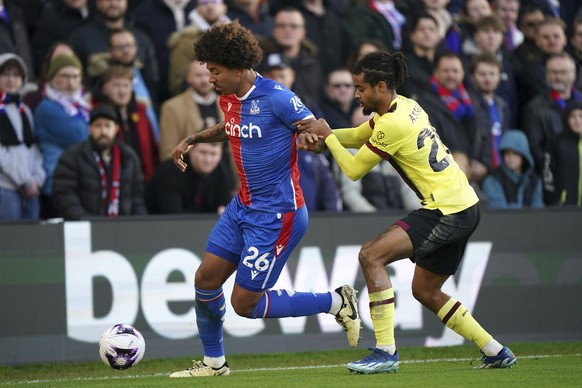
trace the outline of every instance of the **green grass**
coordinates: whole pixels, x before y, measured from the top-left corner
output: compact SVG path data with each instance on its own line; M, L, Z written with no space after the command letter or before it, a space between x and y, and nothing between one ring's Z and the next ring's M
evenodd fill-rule
M0 386L13 385L56 387L175 387L188 386L225 387L350 387L469 387L582 387L582 342L566 342L561 343L514 343L509 345L518 357L518 365L510 369L482 370L473 369L479 362L479 354L473 346L463 346L440 348L399 348L402 363L397 374L365 375L351 375L342 364L364 357L369 352L362 349L350 350L258 355L233 355L228 358L232 371L230 376L224 377L185 379L168 379L169 372L183 369L191 363L189 358L157 359L144 359L140 364L126 371L115 371L99 361L80 363L28 365L22 366L0 366Z

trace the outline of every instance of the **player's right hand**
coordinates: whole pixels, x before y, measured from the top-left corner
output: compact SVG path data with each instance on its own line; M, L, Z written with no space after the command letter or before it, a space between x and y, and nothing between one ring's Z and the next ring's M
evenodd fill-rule
M188 152L188 151L192 146L187 143L185 138L172 150L172 156L174 163L181 172L185 171L187 166L184 160L183 155Z

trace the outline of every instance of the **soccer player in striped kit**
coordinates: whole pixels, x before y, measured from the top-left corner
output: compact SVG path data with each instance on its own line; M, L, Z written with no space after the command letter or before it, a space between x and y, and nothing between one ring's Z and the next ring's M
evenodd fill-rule
M230 301L237 314L250 318L275 318L304 316L326 313L335 314L337 322L346 330L349 344L355 348L359 340L361 327L355 291L351 286L345 285L327 293L298 292L291 290L272 290L286 261L307 229L308 216L299 182L297 162L297 129L291 123L304 119L313 119L313 115L293 92L272 80L264 78L253 70L262 60L262 51L252 33L236 22L215 26L203 34L194 47L196 59L205 64L210 73L209 80L221 94L220 107L224 114L224 122L183 139L172 152L173 161L182 172L186 167L182 157L194 143L229 141L241 182L240 190L230 203L209 235L203 260L195 275L195 306L198 328L204 351L204 360L194 362L191 368L173 373L171 377L222 376L231 373L224 353L222 324L225 312L225 300L222 285L236 271L235 285Z

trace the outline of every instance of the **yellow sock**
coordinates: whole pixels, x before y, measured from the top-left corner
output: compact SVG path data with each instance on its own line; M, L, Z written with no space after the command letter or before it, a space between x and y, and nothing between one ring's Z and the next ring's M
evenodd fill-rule
M445 304L437 313L438 318L448 327L469 341L473 342L481 349L492 339L491 335L481 327L479 323L474 319L465 306L453 298L450 298Z
M369 294L370 304L370 311L376 339L378 345L393 346L395 345L394 329L394 292L392 288L382 291Z

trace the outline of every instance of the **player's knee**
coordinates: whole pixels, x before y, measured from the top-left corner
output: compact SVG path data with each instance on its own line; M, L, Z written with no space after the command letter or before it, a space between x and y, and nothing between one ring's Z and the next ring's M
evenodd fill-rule
M367 242L362 247L360 251L358 256L359 262L362 268L366 268L372 264L373 264L376 259L371 246L371 243Z
M251 317L256 305L253 301L249 301L242 298L238 297L233 294L231 297L231 304L233 308L237 315L244 317L249 318Z
M194 280L195 287L206 290L213 290L219 288L221 285L216 279L209 275L199 268L196 272Z
M413 282L412 287L412 294L414 298L422 304L426 306L428 304L430 304L431 300L436 296L433 290L431 290L421 285L415 284Z

